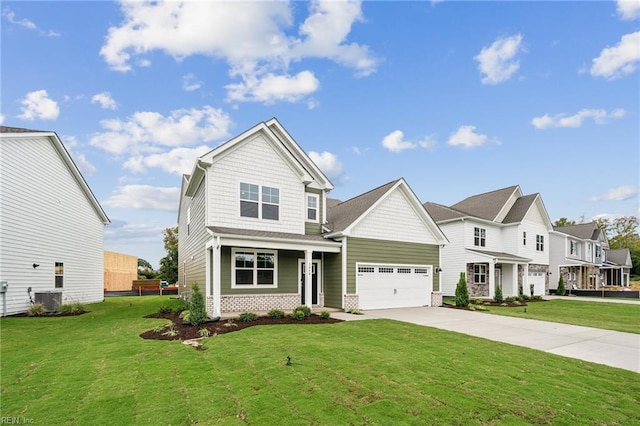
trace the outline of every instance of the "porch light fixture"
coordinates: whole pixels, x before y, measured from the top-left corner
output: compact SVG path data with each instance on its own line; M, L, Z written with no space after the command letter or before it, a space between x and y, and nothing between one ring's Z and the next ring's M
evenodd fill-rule
M442 268L438 267L436 267L435 270L436 273L438 273L442 272Z
M32 266L34 269L40 266L39 264L33 263Z

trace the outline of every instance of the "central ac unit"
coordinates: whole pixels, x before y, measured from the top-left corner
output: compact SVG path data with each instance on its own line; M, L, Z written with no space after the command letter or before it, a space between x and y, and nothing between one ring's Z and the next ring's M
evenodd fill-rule
M35 292L35 303L42 303L46 311L50 312L57 311L59 307L62 303L62 291L48 291L44 292Z

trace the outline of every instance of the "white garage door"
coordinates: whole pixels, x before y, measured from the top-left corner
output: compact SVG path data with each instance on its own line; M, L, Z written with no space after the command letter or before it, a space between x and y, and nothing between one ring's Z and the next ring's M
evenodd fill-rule
M528 277L528 281L529 285L534 284L534 295L545 295L545 274L542 272L529 272ZM526 295L530 295L530 288L526 288L528 289L523 289Z
M357 289L360 309L377 309L425 306L430 305L432 282L432 267L428 265L417 266L413 265L399 265L357 264Z

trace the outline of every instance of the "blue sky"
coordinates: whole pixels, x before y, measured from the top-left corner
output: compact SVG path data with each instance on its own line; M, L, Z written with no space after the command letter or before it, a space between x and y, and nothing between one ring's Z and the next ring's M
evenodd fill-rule
M1 124L57 132L113 223L105 230L105 249L136 255L156 265L163 256L162 229L176 225L181 173L189 173L196 157L259 122L276 117L336 185L330 196L344 200L403 176L421 200L450 205L469 196L518 184L525 194L540 193L552 220L638 215L640 115L640 1L567 2L249 2L2 2L1 32Z

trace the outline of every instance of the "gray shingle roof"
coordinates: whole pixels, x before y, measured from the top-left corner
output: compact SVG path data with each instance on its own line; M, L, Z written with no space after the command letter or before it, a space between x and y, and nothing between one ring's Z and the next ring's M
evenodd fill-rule
M450 207L461 212L467 213L469 215L488 220L494 221L496 217L509 198L519 186L515 185L509 187L469 197L451 206Z
M535 201L538 194L532 194L520 197L519 197L514 204L501 223L517 223L522 221L532 205Z
M401 179L399 179L381 186L351 199L333 206L328 208L327 214L328 218L328 228L333 232L339 232L344 230L356 220L391 188Z
M594 222L590 222L586 223L580 224L560 227L554 227L554 230L573 236L580 239L587 240L598 240L600 235L600 230Z
M607 251L607 261L618 265L622 266L626 265L628 257L630 253L629 248L623 249L616 249Z
M50 131L36 130L35 130L23 128L4 126L0 126L0 133L23 133L44 132L48 132Z
M533 260L530 259L503 252L498 252L481 250L471 249L466 249L470 251L479 253L497 258L503 260L510 260L518 262L530 262Z
M328 198L326 199L327 207L328 209L334 207L339 204L343 202L342 201L338 199Z
M446 206L431 202L428 202L423 204L424 207L427 211L434 221L438 222L453 219L469 216L462 212L458 211Z

